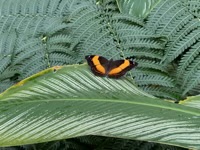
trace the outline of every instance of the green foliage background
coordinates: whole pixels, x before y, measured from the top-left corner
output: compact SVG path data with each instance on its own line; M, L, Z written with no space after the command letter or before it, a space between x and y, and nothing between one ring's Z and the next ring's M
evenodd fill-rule
M126 5L126 1L121 5L123 1L107 0L103 1L89 0L14 0L0 0L0 34L0 92L2 92L12 85L27 77L47 68L58 65L81 63L85 62L84 55L95 54L100 55L115 59L126 58L135 58L139 65L128 75L134 77L137 84L145 91L153 95L164 98L176 100L182 99L189 95L195 95L199 94L200 72L199 68L200 58L200 45L199 40L200 36L199 11L200 2L197 0L171 0L161 1L152 7L154 7L145 19L144 17L139 18L130 13L121 10L123 5L123 10L127 10L129 5ZM104 138L98 137L98 140L104 140Z

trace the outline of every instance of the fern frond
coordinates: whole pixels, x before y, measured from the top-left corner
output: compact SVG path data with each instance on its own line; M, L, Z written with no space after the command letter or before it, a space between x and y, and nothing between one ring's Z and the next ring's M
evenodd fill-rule
M142 49L139 48L138 50L137 48L133 50L132 49L128 49L123 51L125 57L128 57L132 55L138 57L142 58L141 57L145 58L144 57L152 59L156 59L161 60L163 57L163 50L155 49L142 48Z
M20 5L19 6L20 2L19 0L14 1L10 0L2 0L0 4L0 6L3 8L0 8L0 16L7 16L7 15L19 13L19 10L18 12Z
M47 12L48 6L50 1L44 0L41 0L37 1L38 6L37 7L37 12L40 14L45 14L43 15L47 14L48 16Z
M187 8L183 7L179 7L173 10L173 12L170 12L166 17L168 18L165 18L159 26L159 27L156 31L157 34L168 37L168 39L169 39L173 36L177 34L176 32L180 32L178 31L181 30L187 23L193 19L194 19L194 16L193 16L188 12Z
M12 56L14 51L17 39L17 36L15 31L10 32L4 33L1 35L0 41L1 43L0 47L1 51L0 49L0 54L3 54L4 56L6 55L10 55Z
M27 50L32 48L30 47L35 47L37 45L42 43L42 40L38 38L31 38L27 39L24 37L22 37L18 39L16 43L16 48L15 53L17 54L21 52Z
M44 52L38 52L38 53L34 55L29 59L25 61L21 62L20 70L22 73L22 77L20 78L24 78L29 76L33 74L43 70L47 68L48 67L48 63L49 62L45 61L45 57L46 57Z
M188 90L188 95L199 95L200 93L200 84L197 85L197 86L193 88L189 91Z
M165 69L167 69L165 65L161 64L158 62L150 60L138 59L135 61L138 62L139 66L138 64L138 67L145 68L149 68L159 70L163 72L167 72L167 70Z
M48 5L47 9L47 13L50 14L54 14L58 9L60 2L61 1L51 1Z
M2 73L8 66L11 62L11 55L6 55L8 56L2 57L0 59L0 65L1 63L0 68L0 73Z
M156 32L156 31L158 28L166 18L169 18L169 16L173 16L174 12L175 11L176 11L179 6L180 8L181 2L179 1L168 0L164 1L162 3L158 3L157 7L154 8L148 18L148 20L146 26L147 28L151 29L151 30Z
M187 92L196 87L200 84L200 70L198 70L194 72L195 73L191 75L190 78L190 79L187 83L186 87L183 92L182 95L185 95Z
M8 79L12 77L16 74L18 73L19 75L19 71L14 68L15 69L11 68L8 68L4 70L3 73L0 74L0 81L2 81Z
M166 57L166 61L169 62L173 61L176 58L181 54L188 48L190 47L196 42L200 39L200 29L196 30L193 31L183 39L177 42L172 49L168 51L168 53Z
M177 72L177 78L179 78L184 74L186 70L194 59L200 54L200 44L199 42L197 43L191 47L185 55L182 56L184 57L182 57L180 62L179 65Z
M141 27L135 26L128 24L123 23L125 22L116 21L118 22L114 22L113 25L119 37L123 39L123 36L128 36L126 37L131 38L131 36L135 38L146 38L146 39L150 38L154 39L152 38L159 38L159 36L157 36L153 33L146 29Z
M141 19L134 16L133 16L126 14L115 13L112 17L115 21L116 20L128 21L138 24L136 25L144 26L144 24L142 20Z
M159 71L161 70L157 70L150 68L137 68L131 72L134 74L132 75L137 76L144 76L142 75L146 76L149 75L151 76L154 75L152 76L157 75L165 77L169 74L166 74L166 73Z
M143 86L142 89L146 92L155 96L160 97L166 98L172 100L180 99L181 92L179 91L175 88L168 87L164 87L148 86Z
M0 93L1 93L7 89L8 88L15 83L14 81L6 80L4 81L0 81Z
M100 5L93 4L93 6L86 9L80 9L79 11L75 10L75 13L71 14L75 14L71 20L73 27L73 32L70 34L73 35L73 39L76 39L75 43L80 42L76 48L81 50L79 57L83 58L88 54L96 54L103 55L107 54L108 58L113 58L117 59L122 53L123 57L126 50L137 47L145 47L159 49L163 47L160 43L155 41L156 37L151 32L140 27L131 25L126 22L133 22L141 24L140 19L135 20L131 20L128 16L117 13L113 6L112 7L114 1L108 2L106 0L105 4L103 1ZM109 9L110 12L105 11Z
M45 30L42 32L49 36L59 31L64 30L69 26L65 23L62 22L64 21L63 18L53 17L55 18L50 17L46 17L42 24L43 24L43 29ZM37 28L36 29L37 31Z
M67 6L61 6L61 4L67 4L68 1L64 0L59 1L45 0L34 0L30 1L26 0L16 0L15 2L11 0L2 0L0 3L0 18L1 16L0 25L0 31L1 35L0 42L0 72L2 75L1 80L10 78L19 80L15 77L14 72L5 70L18 70L18 74L20 75L20 79L23 79L28 76L50 66L50 62L54 61L58 65L73 63L76 61L70 59L75 53L69 48L71 43L69 36L67 36L67 30L69 26L65 22L66 18L62 16L64 12L69 14L69 10L60 12L60 8ZM62 55L66 55L68 59L64 59L60 56L60 61L56 61L55 60L59 59L49 60L53 57L48 57L55 53L56 56Z
M169 22L168 21L166 26L165 23L163 26L159 27L158 32L160 35L164 35L164 36L168 37L170 43L172 40L173 42L172 38L177 37L183 32L185 32L185 30L189 30L187 28L188 26L191 31L191 27L190 27L187 25L193 23L190 21L194 20L194 16L187 12L184 7L181 9L184 9L182 13L181 11L179 16L179 14L174 14L177 16L174 16L175 18Z
M200 27L199 22L197 19L193 19L193 20L187 23L183 28L179 30L180 31L176 33L178 34L173 37L172 38L167 45L167 49L169 49L169 50L173 48L174 47L176 43L185 38L185 36L192 32L194 30L195 30Z
M139 48L140 47L149 48L158 49L162 49L163 47L161 44L161 43L154 41L146 39L140 39L142 40L138 39L130 39L127 41L124 40L123 42L125 43L123 44L125 49L133 47L133 48L135 47Z
M200 6L200 2L197 0L188 0L186 4L185 4L189 11L194 15L199 18L200 16L199 10Z
M18 47L20 48L16 51L20 51L20 53L17 53L13 60L13 65L19 64L25 60L32 57L34 55L38 52L43 51L44 51L44 47L41 42L35 43L39 40L34 40L33 42L31 41L27 41L27 44L22 46L23 47Z
M3 33L1 37L0 38L0 73L2 73L8 66L11 62L12 61L13 53L17 37L16 39L16 33L14 32L9 33L9 32L7 33Z
M186 86L191 77L199 70L200 62L200 57L198 54L198 56L191 64L187 69L184 74L183 78L182 89L185 88L186 88Z
M74 18L76 18L76 16L79 16L81 11L82 12L83 12L88 9L92 9L89 7L91 7L90 3L91 5L90 1L83 1L80 3L77 1L73 1L70 3L68 3L67 7L66 7L68 11L68 16L69 14L68 19L68 21L73 22Z
M64 16L68 16L69 14L69 10L70 12L72 8L70 7L73 6L74 3L78 3L76 1L72 0L63 0L65 1L60 1L59 5L56 11L56 13Z
M59 64L59 65L70 64L74 63L75 61L76 60L72 59L73 58L65 54L59 53L51 53L49 54L50 66L55 66Z
M143 75L141 76L136 76L135 79L137 84L138 82L138 85L156 85L170 87L175 87L175 85L173 79L172 79L167 76L165 76L161 75L163 76L157 75Z
M67 46L64 46L60 44L55 44L53 45L47 45L47 50L49 53L54 52L58 52L63 53L72 54L71 48L70 50Z
M67 43L71 43L71 39L68 35L64 35L60 34L61 35L52 36L54 37L49 37L48 41L46 42L49 44L53 44L51 45L56 44L62 43L60 44Z
M19 4L12 4L14 5L9 4L9 1L2 4L7 8L2 8L7 12L3 12L4 15L0 22L0 33L1 33L8 30L9 31L15 29L19 30L19 33L27 33L31 34L32 32L32 36L36 36L40 34L41 33L47 33L52 34L59 30L65 29L66 28L66 24L61 22L65 21L64 20L60 13L59 15L57 10L59 9L60 1L42 0L35 0L31 1L23 0L16 0L19 2L15 2ZM23 6L20 6L21 3L23 3ZM45 31L50 31L51 29L51 32L47 32ZM9 6L6 5L8 4Z
M110 31L108 30L106 31L102 32L104 33L99 33L98 35L94 35L93 38L95 39L91 39L86 42L88 43L85 43L84 47L87 47L90 51L90 49L93 50L95 49L104 50L103 48L105 47L109 48L107 47L113 45L116 47L116 45L114 43L112 38L111 37L109 38Z
M23 78L29 77L30 76L34 74L47 68L48 68L48 66L47 62L43 59L42 60L38 58L39 59L35 59L30 62L34 62L30 64L29 62L26 66L21 69L23 71L22 76L23 74ZM29 67L30 68L25 70L27 71L24 71L25 68Z
M35 17L29 21L33 21L32 22L28 22L32 24L28 24L27 28L24 32L28 33L33 37L39 36L43 31L43 23L45 20L45 18L43 17Z
M75 25L79 25L78 26L82 24L77 24L81 22L84 24L88 21L90 21L90 19L94 18L94 16L98 17L99 13L97 10L99 8L95 7L91 7L89 4L91 3L85 3L85 5L81 5L81 7L78 7L74 10L73 11L70 15L72 15L74 16L71 16L71 20L70 20L77 29L77 26ZM86 19L88 20L83 20Z
M13 32L9 32L1 34L0 41L0 57L10 55L12 55L14 51L15 43L16 45L17 36L15 31L11 31Z
M38 9L38 4L37 6L38 0L33 0L29 2L28 0L27 7L28 8L27 11L30 15L31 14L35 14L36 13Z

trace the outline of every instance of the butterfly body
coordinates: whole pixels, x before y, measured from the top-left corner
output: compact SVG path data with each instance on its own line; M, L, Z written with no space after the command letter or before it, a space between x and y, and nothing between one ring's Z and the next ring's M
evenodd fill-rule
M88 64L91 68L91 70L96 76L100 76L102 77L106 76L110 78L118 78L124 75L128 71L137 66L137 63L133 61L127 60L115 60L111 59L109 60L104 57L96 55L87 55L89 56L85 56L86 61L87 59Z

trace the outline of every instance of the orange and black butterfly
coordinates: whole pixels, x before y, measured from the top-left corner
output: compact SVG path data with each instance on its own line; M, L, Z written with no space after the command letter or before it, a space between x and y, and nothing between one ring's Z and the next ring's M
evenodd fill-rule
M109 60L104 57L95 55L87 55L89 56L85 56L86 61L87 60L88 64L91 68L91 71L97 76L102 76L100 77L108 76L110 78L118 78L126 74L126 72L137 66L137 63L133 61L125 59L126 60L115 60L111 59Z

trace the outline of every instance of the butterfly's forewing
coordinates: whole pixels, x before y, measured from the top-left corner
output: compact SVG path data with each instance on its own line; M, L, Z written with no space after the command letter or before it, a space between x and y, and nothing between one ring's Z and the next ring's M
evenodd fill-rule
M113 78L118 78L126 74L126 72L137 66L137 63L133 61L129 60L118 60L110 62L109 68L110 68L108 73L108 77Z
M101 56L93 55L87 55L89 56L85 56L86 61L87 59L88 64L91 68L91 70L93 73L94 74L97 76L106 76L107 69L108 63L109 65L109 60L108 60L105 58Z

